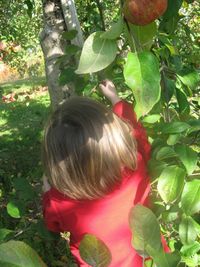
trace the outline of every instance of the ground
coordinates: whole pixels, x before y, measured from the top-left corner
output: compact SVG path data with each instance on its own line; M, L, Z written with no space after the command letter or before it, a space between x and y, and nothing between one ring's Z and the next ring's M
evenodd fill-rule
M38 78L33 80L22 80L8 83L0 84L0 157L0 207L1 211L0 218L0 242L12 239L18 240L22 240L36 249L48 266L71 266L66 248L65 241L47 231L44 226L42 218L41 205L41 178L42 174L41 157L41 142L44 125L48 117L50 110L50 102L45 79L43 78Z

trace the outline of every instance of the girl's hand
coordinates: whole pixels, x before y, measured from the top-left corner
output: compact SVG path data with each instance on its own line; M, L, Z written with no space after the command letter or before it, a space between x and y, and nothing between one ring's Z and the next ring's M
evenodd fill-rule
M112 105L114 105L118 102L121 101L121 100L118 95L116 90L115 86L112 81L105 79L107 80L102 81L99 86L100 88L100 89L105 97L111 101Z
M43 178L43 184L42 189L44 193L50 190L51 188L51 187L48 181L48 178L43 174L42 180Z

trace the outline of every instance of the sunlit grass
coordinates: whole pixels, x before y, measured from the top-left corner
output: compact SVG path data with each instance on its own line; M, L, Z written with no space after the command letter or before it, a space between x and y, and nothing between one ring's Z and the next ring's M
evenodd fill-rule
M44 79L38 78L36 82L26 80L24 81L18 81L6 84L0 85L2 95L6 95L12 93L16 94L21 93L20 97L16 97L15 101L11 102L10 101L4 102L1 99L0 108L0 150L1 173L3 173L5 178L11 175L15 177L21 172L25 177L29 176L30 172L33 179L38 179L38 173L42 172L40 164L41 139L45 121L49 112L49 103L50 105L49 95L47 91L42 90L46 84Z
M4 83L0 83L0 88L1 94L8 94L12 92L13 93L17 93L22 92L27 90L30 91L34 90L36 87L41 86L45 86L46 84L46 78L44 77L38 77L36 78L28 79L24 79L16 81L12 81Z
M5 96L7 99L0 99L0 207L1 211L0 216L0 228L7 228L11 230L15 233L22 232L17 238L13 236L9 238L22 240L37 251L49 266L58 266L52 263L55 259L60 257L65 254L69 262L68 253L64 240L59 240L55 249L55 237L50 234L46 229L43 224L41 208L42 176L43 172L41 161L41 146L43 131L50 109L50 99L44 79L37 79L37 81L19 81L0 85L0 90L1 96ZM21 218L17 219L10 217L6 209L6 204L14 200L20 210ZM25 183L29 183L29 193L15 188L15 184L21 182L22 188ZM24 201L22 193L32 197L32 199ZM13 100L9 100L10 94L14 97Z

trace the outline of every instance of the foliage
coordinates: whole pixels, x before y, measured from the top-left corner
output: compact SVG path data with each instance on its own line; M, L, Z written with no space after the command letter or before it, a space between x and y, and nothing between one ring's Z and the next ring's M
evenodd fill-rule
M153 259L157 266L168 267L176 267L180 261L180 254L176 251L172 253L164 253L161 241L160 228L156 218L152 211L147 208L140 205L136 205L131 211L129 221L130 221L130 225L132 232L132 242L133 246L139 254L145 257L149 255Z
M87 38L82 52L76 47L72 45L67 47L64 56L60 57L57 63L62 70L60 77L60 84L74 83L78 94L88 96L105 101L98 93L96 89L100 80L106 77L111 79L116 83L121 97L134 103L137 113L147 130L152 146L152 158L149 164L149 170L152 181L152 188L153 210L155 215L149 210L139 207L132 212L134 237L133 244L142 255L151 255L156 265L161 266L176 266L180 255L182 260L179 266L189 266L194 267L199 265L200 237L199 213L200 207L200 173L198 160L199 152L199 100L197 95L199 79L198 73L199 33L199 8L197 0L192 2L179 0L174 4L174 0L168 0L168 11L157 21L144 27L137 26L126 23L121 15L119 3L115 1L92 1L76 1L79 16L84 33ZM1 155L1 162L3 167L0 172L0 205L2 209L0 227L0 239L2 243L12 239L22 240L36 249L49 266L62 266L66 264L73 266L68 253L66 258L66 251L64 243L46 230L42 222L39 200L41 193L41 185L38 179L42 173L40 162L40 143L42 126L47 117L49 100L42 88L32 82L31 91L25 87L21 89L23 82L13 85L1 85L2 97L1 110L3 114L0 123L2 128ZM27 51L32 51L32 37L23 35L26 24L30 22L29 17L25 15L25 5L30 17L34 8L30 1L18 1L18 5L13 0L9 7L6 1L2 1L1 8L6 9L12 18L9 25L21 25L18 29L24 29L21 33L13 28L13 34L8 33L8 20L2 20L1 29L6 42L20 41L20 45ZM172 252L169 257L160 251L160 241L159 224L165 238L168 242ZM141 240L152 243L152 239L147 238L148 231L155 228L157 239L153 243L153 249L141 250L144 245ZM85 238L93 248L103 247L105 254L109 254L101 242L92 236L92 240ZM90 59L90 69L86 68L87 64L84 53L88 53L88 50L92 51ZM75 37L76 33L72 32L62 36L70 42ZM30 29L35 37L39 26L30 25ZM33 13L32 21L38 25L40 18ZM6 58L12 63L17 58L16 52L12 52L15 56ZM145 223L144 216L149 216L147 221L152 223L151 229ZM107 59L106 63L98 60L97 55ZM74 65L68 63L74 55ZM17 16L23 15L17 22ZM19 64L17 60L14 65ZM18 87L13 91L14 86ZM90 252L89 247L86 252Z
M66 248L66 241L54 235L47 231L42 220L41 209L41 183L42 169L40 155L42 130L49 113L49 106L50 102L45 79L35 78L32 80L21 80L0 85L0 111L1 115L0 122L1 131L0 146L0 207L1 211L0 216L0 243L11 242L9 240L22 241L37 251L40 256L44 259L48 266L61 266L58 264L70 264L70 256L69 252ZM14 101L9 99L12 94ZM7 98L4 102L3 96Z
M76 6L78 14L78 15L83 32L86 37L90 34L95 31L99 31L104 30L114 21L117 19L117 15L119 11L118 5L119 5L118 1L103 1L99 0L95 1L93 0L89 0L85 1L77 0L76 2Z
M161 92L160 83L161 77L159 71L159 66L157 58L152 54L145 51L138 54L134 53L129 53L127 57L127 61L124 67L124 76L126 84L132 89L135 99L136 103L135 108L136 113L138 118L147 114L157 102L160 97L160 90ZM152 97L146 97L150 95Z
M19 241L9 241L9 242L1 244L0 247L0 262L2 267L28 267L26 266L33 267L46 267L46 266L41 259L33 249L24 243Z
M42 59L39 59L41 52L39 42L39 32L41 31L42 23L42 10L41 1L37 0L33 1L32 0L8 1L3 0L0 4L0 18L1 22L0 29L0 45L1 43L0 53L1 59L12 67L18 70L21 76L27 75L26 70L30 67L27 64L28 59L30 56L37 55L37 61L42 65ZM34 69L41 69L35 64Z
M181 257L181 262L189 266L197 266L199 262L199 231L200 225L198 224L200 207L199 190L200 179L198 161L199 124L197 91L199 82L199 77L196 62L192 63L183 53L184 49L177 37L180 28L183 37L186 29L194 27L194 23L190 25L185 24L190 20L191 9L197 10L196 0L193 4L188 4L184 1L177 1L174 7L174 1L169 0L166 12L157 22L145 28L132 25L124 21L121 28L121 18L104 33L100 31L91 34L84 44L81 54L78 68L73 79L81 76L85 81L81 89L82 94L94 96L94 90L90 87L91 83L105 77L111 77L114 81L125 82L130 89L122 90L121 95L127 98L134 97L135 110L147 129L152 145L152 158L149 164L149 168L152 180L153 208L165 237L169 241L173 254L165 256L158 248L151 247L144 253L153 257L154 264L164 266L177 266L180 259L177 252L173 252L177 247ZM137 232L142 224L141 220L132 229ZM103 43L113 41L109 43L112 49L104 49ZM118 44L118 51L112 54L110 51L115 49L115 39ZM135 216L133 222L137 223L137 219L143 216ZM107 56L108 61L97 60ZM150 229L158 223L155 220ZM193 35L198 36L197 29ZM160 246L159 239L155 245ZM139 243L133 241L133 246ZM192 46L196 45L193 39ZM115 54L115 59L110 56ZM77 59L80 53L76 53ZM149 214L146 209L145 214ZM146 243L148 238L144 238ZM91 91L87 92L89 87ZM142 238L140 234L139 241ZM147 224L144 229L148 228Z
M98 239L94 236L90 234L86 234L82 240L81 241L79 248L80 254L82 259L90 265L90 266L95 267L105 267L109 266L110 263L112 258L111 253L110 253L108 248L107 247L102 241Z
M117 45L115 41L108 39L101 38L101 36L103 32L97 32L92 34L91 34L87 40L85 41L80 60L78 68L76 71L77 74L81 74L88 73L96 72L105 68L113 62L116 56L117 50ZM90 55L89 57L88 59L88 55Z
M177 30L177 39L176 43L178 47L180 55L182 56L183 60L189 64L193 64L197 67L199 67L200 49L199 50L200 44L200 39L199 41L200 35L199 29L200 17L199 2L195 0L191 6L188 2L184 2L182 8L181 13L183 13L184 17L183 16L181 23L177 24L178 29Z

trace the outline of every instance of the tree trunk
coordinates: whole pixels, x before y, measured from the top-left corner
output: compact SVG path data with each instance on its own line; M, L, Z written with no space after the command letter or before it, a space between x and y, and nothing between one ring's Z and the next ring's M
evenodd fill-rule
M75 29L76 29L78 33L75 39L71 41L73 42L72 43L80 47L84 46L83 45L83 38L82 31L80 27L80 25L77 14L75 5L74 0L61 0L61 3L64 17L65 21L68 31Z
M64 49L68 43L62 39L62 33L73 28L76 29L79 33L76 39L77 45L82 46L83 41L79 23L76 14L75 5L70 5L70 10L68 9L69 3L72 3L74 1L64 0L43 0L43 5L44 27L41 33L40 38L41 46L43 51L45 63L45 68L47 81L51 102L52 108L55 109L64 99L69 97L74 94L74 88L73 84L61 86L59 83L59 76L61 71L58 63L56 63L59 58L64 55ZM69 10L72 15L73 20L77 23L75 25L73 21L71 27L69 22L66 26L66 22L68 20L66 15L66 10ZM64 17L63 10L65 13Z

